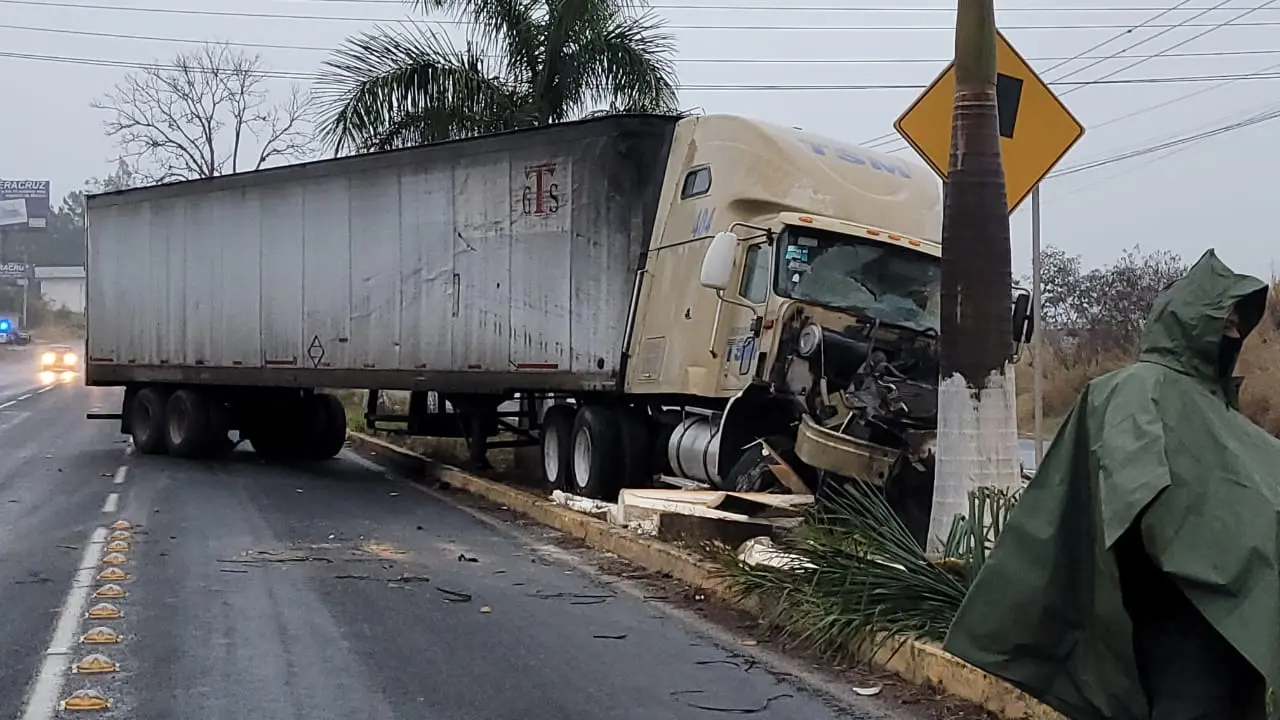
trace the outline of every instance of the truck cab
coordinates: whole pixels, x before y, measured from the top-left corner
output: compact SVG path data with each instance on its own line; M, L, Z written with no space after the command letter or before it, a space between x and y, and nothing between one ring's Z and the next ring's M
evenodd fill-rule
M668 465L675 474L727 491L816 491L826 479L856 479L881 487L912 530L927 528L936 433L941 271L941 186L928 168L800 131L734 117L712 116L684 120L676 131L666 185L668 192L645 267L631 346L636 350L627 371L627 391L669 404Z

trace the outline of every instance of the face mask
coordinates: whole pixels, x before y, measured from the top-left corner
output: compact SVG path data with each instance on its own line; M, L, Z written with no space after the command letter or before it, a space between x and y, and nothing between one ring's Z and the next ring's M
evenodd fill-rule
M1218 373L1219 377L1229 377L1234 369L1235 364L1243 343L1243 338L1236 337L1222 336L1219 348L1218 367Z

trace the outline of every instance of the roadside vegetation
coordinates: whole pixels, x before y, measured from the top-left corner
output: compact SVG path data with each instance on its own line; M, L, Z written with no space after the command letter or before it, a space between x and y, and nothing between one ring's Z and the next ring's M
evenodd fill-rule
M1124 252L1115 263L1084 272L1080 258L1051 247L1044 252L1042 301L1046 321L1042 331L1045 339L1043 401L1046 432L1051 436L1086 384L1094 378L1132 362L1137 356L1142 325L1153 298L1169 283L1181 276L1187 269L1186 260L1166 251L1144 253L1136 246ZM1280 278L1274 278L1267 316L1251 334L1242 351L1237 370L1245 379L1241 392L1241 411L1261 427L1280 438ZM1017 368L1019 430L1027 435L1033 431L1033 370L1029 348Z

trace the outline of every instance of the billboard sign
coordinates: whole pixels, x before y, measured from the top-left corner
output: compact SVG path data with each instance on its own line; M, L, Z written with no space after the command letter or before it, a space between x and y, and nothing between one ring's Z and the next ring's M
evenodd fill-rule
M45 228L50 214L50 184L48 180L0 180L0 228L14 226L36 228Z
M33 267L31 264L15 262L0 263L0 280L19 280L28 278L33 275Z

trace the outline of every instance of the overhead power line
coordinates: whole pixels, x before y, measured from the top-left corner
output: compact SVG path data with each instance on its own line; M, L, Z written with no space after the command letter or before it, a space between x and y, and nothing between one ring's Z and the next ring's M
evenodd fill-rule
M940 65L950 61L944 58L857 58L845 59L823 58L678 58L677 62L691 64L738 64L789 65L793 64L842 65L881 64L893 65L922 64ZM88 37L194 45L212 41L204 39L46 27L0 23L0 29L7 30ZM1201 58L1267 56L1280 54L1280 48L1266 49L1200 51L1143 55L1126 55L1125 58ZM233 41L213 41L219 44L245 48L332 52L335 47L306 45ZM1086 59L1114 59L1114 55L1077 55L1068 57L1044 57L1028 58L1028 62L1047 62ZM322 2L351 1L347 0L315 0Z
M1164 48L1149 58L1141 58L1121 68L1094 79L1093 84L1106 84L1117 75L1145 62L1155 57L1159 57L1206 35L1220 28L1235 24L1240 19L1274 4L1277 0L1269 0L1263 4L1250 8L1187 39L1168 47ZM1168 31L1163 31L1153 36L1128 46L1115 54L1119 57L1125 57L1121 54L1163 34ZM1268 66L1270 67L1248 74L1257 77L1264 77L1277 66ZM1176 6L1157 15L1151 19L1156 19L1175 10L1180 9L1188 3L1184 0ZM1098 61L1076 71L1060 77L1059 79L1072 76L1097 65L1102 61ZM885 150L890 153L899 152L908 148L908 143L902 142L896 147ZM1213 89L1236 81L1240 78L1221 78ZM1085 86L1079 85L1063 91L1062 95L1068 94ZM1143 113L1128 113L1125 119L1138 116ZM1222 7L1228 0L1224 0L1214 7ZM1200 13L1187 19L1190 20L1205 14ZM1104 124L1111 124L1120 120L1112 119ZM887 144L882 142L881 147ZM1148 109L1154 109L1158 105ZM1187 96L1199 93L1192 93Z
M913 83L883 84L868 83L864 84L810 84L800 85L778 84L682 84L677 86L680 90L703 91L836 91L859 90L919 90L921 86ZM1280 72L1268 73L1257 73L1156 77L1115 79L1102 81L1070 81L1057 84L1069 86L1096 84L1118 85L1173 84L1222 81L1227 80L1261 80L1280 79ZM61 63L67 64L149 70L167 70L173 67L162 63L129 61L101 58L92 58L0 51L0 58ZM285 71L264 71L260 73L263 77L303 81L314 80L322 76L315 72Z
M0 0L0 4L40 7L189 16L222 17L282 20L332 21L349 22L399 22L393 18L319 15L291 13L276 13L112 5L65 2L53 0ZM760 25L676 24L666 23L665 29L735 31L826 31L859 32L916 31L941 31L954 32L953 25L879 25L863 24L844 26L825 24L803 25L782 25L770 24ZM1004 30L1084 30L1131 29L1131 24L1047 24L1043 25L1005 25ZM442 25L470 25L466 20L437 19L421 20L405 17L406 21ZM1216 23L1188 23L1168 25L1148 25L1149 28L1177 27L1213 27ZM1238 27L1267 26L1280 26L1280 20L1239 23Z
M1275 3L1277 0L1269 0L1263 4L1247 9L1216 27L1211 27L1162 50L1164 52L1175 50L1207 35L1222 27L1236 25L1238 21ZM1135 61L1102 76L1097 80L1107 80L1151 60L1151 58L1136 59ZM1095 66L1102 61L1096 61L1082 70ZM1219 6L1224 5L1231 0L1223 0ZM1130 49L1144 43L1140 42L1130 47ZM1165 33L1161 32L1146 41ZM1068 90L1066 94L1073 90Z
M1191 0L1182 0L1177 5L1162 11L1133 26L1082 51L1075 56L1057 63L1044 71L1045 74L1065 65L1149 25L1167 15L1188 5ZM873 149L884 149L891 145L897 146L885 152L898 152L907 148L908 144L894 132L889 132L876 137L864 144ZM1079 73L1079 69L1062 74L1058 79L1062 80ZM1105 59L1111 59L1124 50L1110 53ZM1185 22L1195 18L1188 18Z
M1221 0L1218 4L1209 9L1202 10L1182 21L1178 24L1155 33L1125 47L1113 53L1113 57L1123 56L1126 52L1148 43L1180 27L1184 27L1192 21L1212 11L1227 5L1232 0ZM1071 75L1082 73L1106 61L1099 59L1073 71ZM1196 37L1215 30L1242 17L1238 16L1216 26L1210 28ZM1185 0L1174 8L1187 4ZM1139 64L1148 60L1139 60L1134 64ZM1103 77L1112 77L1117 73L1112 73ZM1162 52L1170 50L1165 48ZM1125 69L1133 66L1129 65Z
M1128 160L1176 148L1200 143L1209 139L1265 123L1280 118L1280 109L1271 109L1228 124L1222 125L1203 131L1186 135L1151 145L1124 152L1105 158L1068 167L1048 175L1046 179L1054 179L1073 175L1104 167Z

